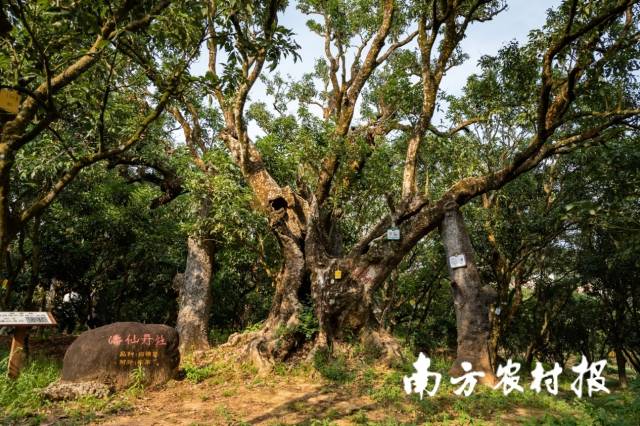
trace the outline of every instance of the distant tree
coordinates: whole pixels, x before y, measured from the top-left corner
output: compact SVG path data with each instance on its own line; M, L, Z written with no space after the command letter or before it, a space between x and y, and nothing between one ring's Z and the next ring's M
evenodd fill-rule
M181 84L185 69L198 51L202 33L175 32L175 22L189 20L189 10L194 4L182 3L180 7L171 7L171 1L123 1L108 3L58 1L54 2L27 2L11 0L3 3L3 17L8 21L10 29L2 33L0 71L2 88L20 93L21 101L17 115L3 114L0 120L0 253L3 276L6 282L3 300L8 301L12 290L12 282L18 270L11 259L10 246L29 221L40 215L81 171L98 162L116 158L146 139L171 98ZM153 45L156 55L153 61L139 64L134 54L136 45ZM35 188L25 187L24 181L37 175L42 177ZM156 88L151 92L151 82Z

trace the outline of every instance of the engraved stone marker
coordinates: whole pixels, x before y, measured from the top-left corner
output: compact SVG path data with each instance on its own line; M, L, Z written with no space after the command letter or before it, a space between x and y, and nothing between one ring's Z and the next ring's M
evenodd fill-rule
M84 332L68 348L63 361L62 382L97 382L107 384L119 390L129 385L131 371L139 367L144 370L144 380L146 385L159 385L176 376L180 358L178 349L179 337L175 329L165 325L128 322L121 322L108 325Z

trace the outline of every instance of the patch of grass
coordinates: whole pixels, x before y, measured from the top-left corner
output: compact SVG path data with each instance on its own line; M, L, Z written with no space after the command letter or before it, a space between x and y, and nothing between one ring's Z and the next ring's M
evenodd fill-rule
M106 414L120 414L133 411L134 407L130 400L123 398L112 398L108 400L107 399L107 403L104 407L103 412ZM100 401L104 401L102 398Z
M314 419L307 423L303 422L302 425L315 426L331 426L335 425L335 423L329 419Z
M338 383L346 383L353 380L355 374L349 370L345 357L341 355L332 355L327 349L319 349L314 355L313 360L314 366L321 375L331 381Z
M405 393L403 388L400 384L402 383L402 372L396 371L391 371L390 373L386 374L382 383L378 385L374 385L370 388L369 393L373 400L384 406L399 405L404 399Z
M273 371L275 375L280 376L287 376L289 372L289 369L287 365L283 362L276 362L273 368Z
M289 367L287 372L287 376L300 377L309 377L313 374L314 370L312 363L308 362L301 362Z
M358 374L357 382L360 392L368 392L375 384L378 374L375 369L369 366L363 366L359 375Z
M350 420L355 424L359 424L364 425L370 424L365 410L360 410L354 414L350 416Z
M631 384L627 390L614 389L610 395L601 395L595 398L586 398L580 401L583 410L593 419L594 423L603 426L616 425L625 426L637 425L640 418L640 377L637 377L629 383Z
M308 407L307 406L304 402L298 401L294 401L290 403L289 402L288 406L290 409L294 411L303 413L307 411Z
M409 423L401 422L394 418L393 418L388 417L383 420L379 422L368 422L367 425L372 426L418 426L414 423ZM473 423L474 425L477 423Z
M234 389L227 389L222 392L222 396L225 397L230 397L235 395L236 393L237 395L237 389L233 388Z
M28 360L17 380L12 380L7 377L8 359L8 353L4 351L0 353L0 416L9 422L13 419L19 419L23 421L33 417L34 424L38 424L42 408L49 404L41 396L40 391L54 381L58 379L61 367L58 362L39 358Z
M216 414L223 418L223 419L229 423L233 421L233 415L229 409L225 406L225 405L221 404L217 406L216 406L215 410Z
M244 329L243 333L256 332L262 329L262 328L264 324L264 320L262 321L260 321L248 326Z
M245 378L246 376L253 377L257 375L259 371L257 367L251 363L247 362L240 364L240 370Z
M370 396L378 403L384 406L389 406L400 403L404 395L404 391L397 386L390 386L385 385L375 388L370 392Z
M130 377L129 386L127 390L127 394L134 397L140 396L144 392L146 379L146 374L144 369L141 365L132 370L129 374Z
M186 379L195 384L200 383L215 374L217 369L215 365L211 364L203 366L197 366L190 363L186 363L183 367L185 374Z
M72 424L84 424L107 415L116 415L133 411L133 405L129 397L128 392L123 395L110 398L109 399L97 398L93 396L83 396L76 400L68 401L59 403L58 406L64 413L66 417L72 420Z
M368 394L377 401L385 405L392 404L394 408L406 413L412 413L418 424L476 425L491 424L561 425L624 426L639 425L640 413L640 378L635 378L627 391L616 388L613 382L607 384L612 394L597 393L591 398L584 396L579 400L569 388L571 383L575 378L571 374L560 376L560 392L558 396L551 395L544 391L537 394L529 388L530 380L524 373L520 384L526 389L523 393L513 392L506 396L500 391L477 385L470 397L458 397L452 393L459 385L451 385L447 370L451 363L444 359L432 358L431 371L436 371L442 374L441 385L436 395L431 398L425 395L422 401L417 394L406 395L403 390L396 394L393 389L402 389L402 375L413 373L413 368L407 371L407 366L388 373L382 382L376 379ZM428 389L433 385L430 381Z

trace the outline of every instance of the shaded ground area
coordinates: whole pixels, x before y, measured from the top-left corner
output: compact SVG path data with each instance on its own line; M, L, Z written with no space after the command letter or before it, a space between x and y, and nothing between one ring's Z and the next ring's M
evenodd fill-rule
M51 404L39 398L37 390L58 377L61 362L52 359L71 339L61 338L46 344L33 344L32 349L43 353L34 356L18 383L0 382L0 400L3 409L0 424L82 425L86 424L117 425L345 425L353 424L392 425L434 424L439 425L576 425L589 424L637 426L640 415L640 382L636 377L630 390L622 391L615 387L613 365L609 365L608 384L612 394L579 400L568 390L573 377L568 371L560 385L561 395L555 397L545 393L538 395L529 390L504 396L501 392L478 387L469 398L455 396L446 373L436 397L421 400L415 395L407 396L402 389L402 376L411 371L410 363L404 368L394 370L372 365L366 360L344 356L314 364L277 365L273 374L261 377L253 366L236 361L234 352L219 348L183 362L184 380L170 382L160 388L144 389L134 386L107 399L87 398L83 400ZM433 359L432 370L445 373L450 362L444 359ZM529 387L527 373L522 373L525 388Z
M366 412L367 419L383 421L387 416L384 409L370 398L352 394L349 390L330 385L314 384L298 379L283 383L264 385L249 385L241 389L236 385L201 385L181 384L172 389L150 394L136 404L130 412L111 418L102 424L117 425L174 425L209 424L213 425L240 424L266 425L271 424L302 424L321 419L331 420L337 424L353 424L354 418Z
M486 388L478 388L470 398L455 396L446 374L436 397L420 400L417 395L407 396L402 387L403 371L371 366L362 360L339 358L322 365L277 366L273 375L260 377L252 366L235 362L233 354L215 349L197 361L186 361L185 368L187 379L170 383L162 389L146 393L125 410L93 419L93 424L122 425L348 425L356 424L391 425L437 424L450 425L594 424L636 425L640 414L640 395L635 391L620 392L613 381L608 382L613 394L580 401L569 390L571 376L561 383L562 394L556 397L546 394L537 395L528 389L524 394L515 393L505 396L500 392ZM446 372L450 361L440 360L433 365L435 371Z

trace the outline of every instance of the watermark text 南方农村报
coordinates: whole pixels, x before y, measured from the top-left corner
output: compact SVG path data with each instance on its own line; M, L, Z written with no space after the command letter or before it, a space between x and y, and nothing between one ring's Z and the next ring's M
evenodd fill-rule
M403 378L404 387L406 394L419 393L421 400L425 392L430 398L436 394L442 379L442 374L429 370L432 361L421 352L417 360L413 365L417 372ZM576 379L571 385L571 389L580 399L583 394L583 385L586 381L587 393L591 397L594 392L610 392L605 386L605 379L601 375L606 365L606 359L590 363L583 354L580 364L570 369L578 375ZM551 370L545 370L541 363L537 361L535 369L530 373L533 379L529 388L540 394L543 382L548 393L558 395L558 378L563 370L557 362ZM505 365L500 365L495 376L500 379L493 389L501 388L504 396L514 391L523 392L524 388L519 384L520 378L517 374L521 368L520 364L509 359ZM454 392L457 395L470 396L479 378L484 377L485 373L481 371L472 371L473 366L468 362L462 362L461 366L465 373L459 377L452 377L450 380L453 385L461 384ZM430 379L434 380L427 391Z

